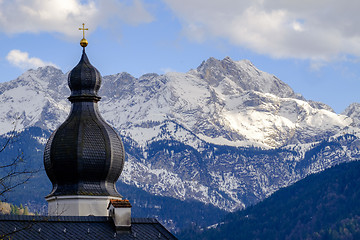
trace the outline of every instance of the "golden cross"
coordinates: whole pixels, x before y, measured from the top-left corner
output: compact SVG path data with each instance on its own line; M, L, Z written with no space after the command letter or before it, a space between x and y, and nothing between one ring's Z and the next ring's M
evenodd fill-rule
M87 30L89 29L84 27L84 25L86 24L82 23L83 27L78 29L83 31L83 37L85 40L85 30Z

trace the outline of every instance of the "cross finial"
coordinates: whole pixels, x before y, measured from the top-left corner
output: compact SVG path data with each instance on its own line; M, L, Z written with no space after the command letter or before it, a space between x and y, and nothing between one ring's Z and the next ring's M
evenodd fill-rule
M85 40L85 30L87 30L89 29L84 27L85 23L82 23L83 27L78 29L83 31L83 37Z
M83 22L82 26L83 24L83 27L78 29L83 31L83 38L80 42L80 44L84 49L88 44L88 42L85 38L85 30L88 30L88 28L85 28L85 24Z

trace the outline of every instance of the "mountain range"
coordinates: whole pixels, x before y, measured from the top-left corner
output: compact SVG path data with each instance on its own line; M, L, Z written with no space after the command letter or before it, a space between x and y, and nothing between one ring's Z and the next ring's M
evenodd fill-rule
M173 72L162 75L152 73L136 78L125 72L113 75L104 76L99 94L102 98L98 105L104 119L118 131L122 138L126 149L127 158L120 182L157 196L169 197L184 201L196 201L227 211L233 211L253 205L281 188L289 185L312 173L318 172L337 164L359 159L360 104L352 104L341 114L336 114L330 107L323 103L307 100L274 75L260 71L248 60L235 61L227 57L222 60L210 58L186 73ZM31 161L41 167L43 147L50 133L66 119L71 107L67 98L70 94L67 84L67 74L56 68L49 66L27 71L15 80L0 84L0 133L5 139L7 133L14 128L21 134L26 132L29 137L25 148L37 145L37 155Z

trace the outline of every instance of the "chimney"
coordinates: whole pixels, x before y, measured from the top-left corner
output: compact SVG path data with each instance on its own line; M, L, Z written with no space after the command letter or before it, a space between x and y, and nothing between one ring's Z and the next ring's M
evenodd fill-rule
M132 207L129 201L130 200L125 200L111 199L108 206L109 216L112 218L116 228L116 231L130 231L131 227L131 207Z

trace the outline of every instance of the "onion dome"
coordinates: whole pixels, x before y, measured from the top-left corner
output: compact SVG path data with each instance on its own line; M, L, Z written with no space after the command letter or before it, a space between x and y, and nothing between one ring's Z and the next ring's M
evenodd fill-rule
M101 76L98 70L90 64L90 63L85 52L85 47L80 61L76 67L69 73L68 82L69 87L71 91L71 95L69 98L70 102L76 101L91 100L99 102L100 98L97 94L101 84Z
M44 155L44 163L46 172L53 185L52 191L47 197L67 195L78 195L107 196L122 197L117 191L115 184L121 173L124 165L125 155L124 148L121 140L115 131L104 121L99 112L97 103L101 98L97 95L101 84L101 76L98 70L90 64L84 48L83 53L80 61L77 65L70 73L68 79L68 84L71 90L71 95L68 99L72 104L71 112L66 120L58 129L53 132L46 145Z

